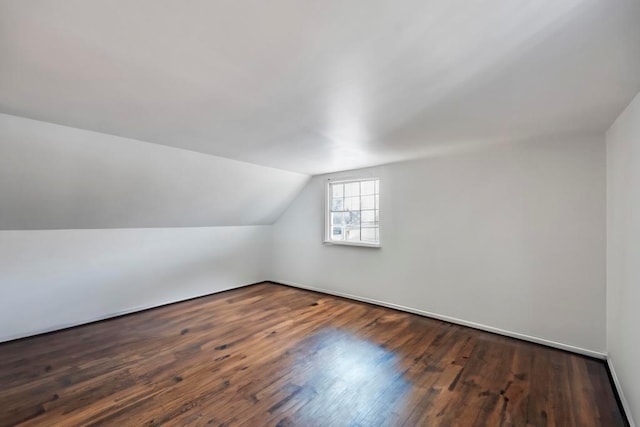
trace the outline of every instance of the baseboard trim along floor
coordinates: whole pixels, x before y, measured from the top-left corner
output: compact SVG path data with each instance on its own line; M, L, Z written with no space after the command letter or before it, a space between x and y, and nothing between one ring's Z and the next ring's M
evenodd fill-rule
M0 343L8 342L25 338L51 333L88 324L148 310L172 304L174 304L204 297L218 293L258 284L266 282L260 281L239 285L226 287L213 292L208 292L203 294L199 294L182 299L162 302L155 304L142 305L133 307L123 310L112 312L80 321L61 324L24 333L8 335L9 336L0 336Z
M7 385L0 390L1 425L89 425L198 424L279 425L497 425L501 424L628 427L605 361L378 305L270 282L264 282L108 320L0 345L0 377Z
M621 406L630 426L635 427L635 423L631 416L630 408L623 392L612 361L607 354L565 344L537 337L519 333L444 315L401 305L317 287L299 284L295 282L278 280L267 280L258 282L232 286L210 293L195 296L176 301L169 301L159 304L139 306L74 323L53 326L45 329L11 336L0 337L0 343L41 335L126 315L204 297L210 295L263 283L270 283L288 286L380 306L439 320L479 330L534 343L606 361L611 377L611 381L620 401Z
M545 339L502 329L486 325L418 309L401 305L359 296L321 288L299 284L294 282L286 281L270 280L269 282L298 288L340 297L394 309L469 327L480 330L527 341L571 352L603 360L607 360L607 354Z
M626 417L630 427L637 427L632 417L628 402L625 398L622 389L611 360L607 353L598 352L545 339L489 326L452 317L404 306L336 291L304 285L295 282L270 280L269 282L312 291L385 307L440 320L480 330L526 341L606 361L609 370L612 378L612 384L620 401L623 413Z
M625 397L611 358L608 356L606 360L610 375L611 375L611 380L615 390L624 414L630 426L631 427L637 427L632 416L631 409L628 402Z
M213 292L174 301L169 301L158 304L142 305L80 321L66 324L62 324L31 332L0 337L0 343L57 331L95 322L125 315L206 296L221 292L253 285L264 282L284 285L340 297L381 306L428 317L497 334L527 341L603 360L608 360L607 354L524 334L519 333L461 319L401 305L331 290L301 284L289 281L275 280L266 280L257 282L232 286Z

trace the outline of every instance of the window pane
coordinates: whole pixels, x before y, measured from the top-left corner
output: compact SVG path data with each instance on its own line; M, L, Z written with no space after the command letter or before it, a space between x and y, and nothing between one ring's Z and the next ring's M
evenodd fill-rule
M360 221L360 211L357 211L353 212L348 212L344 213L345 217L345 223L348 225L358 225L359 227Z
M338 242L361 242L373 244L379 242L379 181L374 179L366 179L362 181L335 183L329 183L328 189L329 204L328 211L329 219L328 230L326 230L326 238Z
M353 211L360 210L360 198L358 197L348 197L343 200L345 200L344 204L345 210Z
M366 210L361 212L361 219L362 223L372 223L376 221L376 217L375 212L374 210Z
M341 226L332 226L331 231L331 239L334 240L343 240L343 227Z
M360 239L360 230L361 229L358 228L354 229L350 229L346 231L346 240L351 241L359 241Z
M354 182L352 183L348 183L344 184L344 187L345 197L352 197L359 196L360 194L360 183L358 182Z
M362 241L374 242L377 241L377 236L376 238L377 232L377 228L362 228L361 231L361 237Z
M378 222L379 222L379 210L375 210L375 221Z
M379 180L375 180L375 194L379 194Z
M379 195L375 195L375 209L379 209Z
M362 182L361 183L361 195L371 195L375 193L375 182L373 181L364 181Z
M340 198L344 196L344 184L333 184L331 185L332 189L332 197L335 198Z
M363 196L361 199L361 209L366 210L375 208L375 201L374 197L378 197L376 196L371 195L369 196Z
M334 225L341 225L345 224L345 213L331 213L331 224Z

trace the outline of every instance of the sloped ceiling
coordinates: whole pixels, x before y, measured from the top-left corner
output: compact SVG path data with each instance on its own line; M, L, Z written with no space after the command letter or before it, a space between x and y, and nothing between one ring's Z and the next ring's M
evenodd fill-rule
M0 112L311 174L361 167L421 156L433 150L458 144L493 142L551 134L603 132L640 88L640 2L635 0L349 0L310 1L190 0L84 1L0 0Z
M307 182L308 176L205 154L7 115L0 114L0 230L160 227L252 225L272 224Z

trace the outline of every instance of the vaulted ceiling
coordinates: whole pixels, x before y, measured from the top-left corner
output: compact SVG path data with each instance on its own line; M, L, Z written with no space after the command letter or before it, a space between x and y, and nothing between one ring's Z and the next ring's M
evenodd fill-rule
M548 134L604 132L640 87L640 0L353 0L349 1L269 0L180 0L90 1L0 0L0 112L310 174L349 169L411 158L456 145L523 139Z
M72 229L267 225L276 220L305 185L309 177L301 174L170 147L13 116L0 113L0 230Z

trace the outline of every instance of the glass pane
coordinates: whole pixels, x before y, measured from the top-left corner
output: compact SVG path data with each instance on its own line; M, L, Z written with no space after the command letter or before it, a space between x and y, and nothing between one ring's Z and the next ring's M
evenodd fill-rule
M344 196L344 184L333 184L331 185L332 189L332 197L335 198L340 198Z
M364 181L362 182L361 183L361 195L371 195L375 193L375 182L373 181Z
M358 197L348 197L344 199L346 201L344 202L345 210L351 211L360 210L360 198Z
M343 227L341 226L333 226L331 229L331 239L334 240L343 240L344 238Z
M329 240L342 241L374 243L379 243L379 180L369 179L361 181L330 184L330 227L328 231Z
M345 197L350 197L359 196L360 194L360 183L358 182L354 182L352 183L348 183L344 184L344 187Z
M361 231L361 237L362 241L375 242L377 241L377 228L362 228Z
M361 229L358 228L354 229L348 229L346 232L346 240L353 241L359 241L360 239L360 230Z
M363 196L361 199L361 209L365 210L370 209L374 209L375 207L375 201L374 197L378 197L376 196L371 195L369 196Z
M344 213L331 213L331 224L334 225L341 225L345 224L345 215L348 215Z
M361 219L362 223L372 223L376 221L376 217L375 212L377 211L371 210L361 211Z
M360 211L357 211L353 212L348 212L344 213L345 217L345 223L349 225L358 225L359 227L360 221Z

